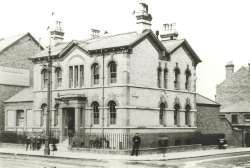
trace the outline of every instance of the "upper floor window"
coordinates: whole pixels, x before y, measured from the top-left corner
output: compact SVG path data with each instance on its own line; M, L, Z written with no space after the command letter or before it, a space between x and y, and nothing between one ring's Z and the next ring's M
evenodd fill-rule
M62 71L60 67L56 67L58 68L55 68L55 88L60 88L62 84Z
M80 87L84 86L84 66L82 65L80 65Z
M238 115L237 114L233 114L231 117L232 124L238 124Z
M24 110L17 110L16 113L16 126L24 126Z
M187 66L187 68L185 72L186 80L185 84L185 88L186 90L190 90L191 80L190 81L191 76L191 72L189 68L189 66Z
M112 83L116 83L117 79L117 66L115 62L113 61L111 61L108 66L109 72L109 82Z
M72 87L76 88L80 86L81 88L84 84L84 66L82 65L75 65L73 66L69 66L69 88L73 88Z
M162 74L162 70L159 66L157 69L157 84L160 89L161 87L161 80Z
M91 106L92 106L93 110L93 124L99 124L99 120L100 116L99 111L99 103L97 102L93 102Z
M48 73L47 69L43 69L41 72L41 76L42 82L41 84L42 88L47 88L48 84Z
M73 86L73 66L69 66L69 88L72 88Z
M164 88L167 89L168 87L168 71L165 67L164 72Z
M110 101L108 104L110 115L110 123L111 125L116 124L116 119L117 118L116 114L117 116L116 111L116 103L114 101Z
M78 65L75 65L74 68L74 86L75 88L79 86L78 83L79 85L78 81L79 83L79 74L78 69L79 71Z
M161 103L160 106L159 119L160 125L164 125L165 123L164 124L165 116L165 107L166 107L164 103Z
M92 74L92 83L95 84L99 84L99 65L96 63L94 63L91 68Z
M175 73L174 80L174 88L176 89L180 89L180 70L178 66L178 63L176 63L176 66L174 70L174 75Z

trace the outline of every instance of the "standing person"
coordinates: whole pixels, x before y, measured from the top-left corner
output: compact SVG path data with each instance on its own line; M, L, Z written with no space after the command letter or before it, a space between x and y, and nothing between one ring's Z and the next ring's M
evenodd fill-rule
M138 133L136 133L132 140L133 142L133 147L132 151L131 156L136 155L137 157L139 153L139 149L141 142L141 138L140 138Z
M33 148L34 146L33 142L34 143L33 135L32 137L31 135L30 140L30 149L33 150L35 149Z
M30 139L29 135L26 139L26 152L28 150L30 143Z

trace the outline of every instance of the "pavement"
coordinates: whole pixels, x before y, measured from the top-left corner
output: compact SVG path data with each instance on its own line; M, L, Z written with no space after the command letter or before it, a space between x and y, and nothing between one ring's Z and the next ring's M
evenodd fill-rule
M5 148L1 147L0 150L0 154L20 155L23 156L30 156L58 158L73 159L80 159L101 160L110 160L131 161L154 161L167 160L184 159L201 157L219 155L217 156L232 153L241 153L245 152L250 154L250 148L238 148L218 149L210 149L193 151L177 152L166 153L165 155L161 154L151 154L135 156L126 155L112 154L105 154L93 153L78 151L61 151L51 152L51 155L47 156L45 156L43 150L37 151L26 150L21 148Z

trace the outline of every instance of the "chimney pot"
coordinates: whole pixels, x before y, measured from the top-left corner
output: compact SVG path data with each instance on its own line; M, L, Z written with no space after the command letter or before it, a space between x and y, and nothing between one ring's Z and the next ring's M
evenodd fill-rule
M232 61L231 61L227 63L225 67L226 69L226 79L230 79L232 76L234 72L234 65Z

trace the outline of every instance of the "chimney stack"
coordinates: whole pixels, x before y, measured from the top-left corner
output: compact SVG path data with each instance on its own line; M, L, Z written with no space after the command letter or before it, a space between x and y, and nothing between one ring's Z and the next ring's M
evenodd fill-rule
M137 31L138 33L142 33L145 30L151 29L151 25L152 17L150 13L149 15L148 6L148 5L141 0L138 3L138 5L136 11L135 11L137 23Z
M234 65L232 61L231 61L227 63L225 67L226 69L226 79L230 79L231 78L233 73L234 73Z
M92 38L95 38L100 37L100 30L96 29L91 29L92 34L91 35Z
M163 30L160 36L162 41L172 40L177 39L178 35L178 32L176 30L176 23L165 23L167 24L163 24Z
M51 41L51 45L54 46L60 42L62 42L64 39L64 33L62 28L61 25L62 22L57 20L55 23L55 25L50 32Z

